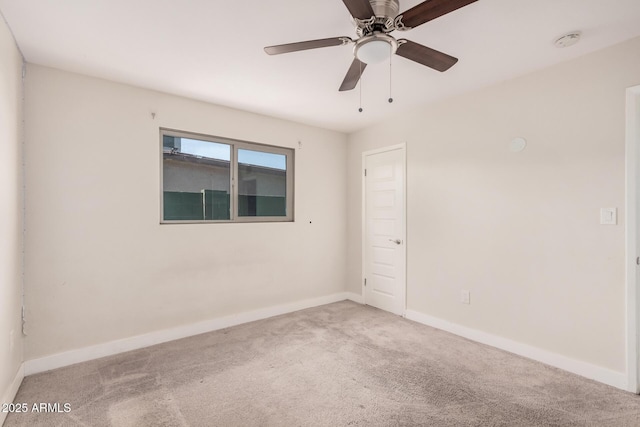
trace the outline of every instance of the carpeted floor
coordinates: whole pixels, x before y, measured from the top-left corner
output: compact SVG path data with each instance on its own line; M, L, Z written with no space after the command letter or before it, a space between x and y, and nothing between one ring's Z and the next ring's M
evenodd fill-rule
M5 426L372 426L640 426L640 397L489 347L368 307L345 301L243 325L26 377L16 397L15 403L51 403L70 404L70 413L9 413Z

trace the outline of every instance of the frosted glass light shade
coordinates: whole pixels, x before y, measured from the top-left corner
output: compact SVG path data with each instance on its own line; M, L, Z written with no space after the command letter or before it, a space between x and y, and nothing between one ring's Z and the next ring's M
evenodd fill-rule
M374 39L368 42L363 43L357 47L356 56L361 62L368 64L373 64L382 62L390 58L392 47L386 40Z

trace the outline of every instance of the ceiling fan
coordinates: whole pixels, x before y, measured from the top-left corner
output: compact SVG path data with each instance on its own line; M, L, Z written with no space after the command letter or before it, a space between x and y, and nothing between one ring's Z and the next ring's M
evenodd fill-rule
M265 47L265 52L270 55L274 55L317 48L346 45L354 42L354 59L340 87L340 91L351 90L355 88L366 66L387 59L393 53L418 63L442 72L447 70L456 63L459 59L406 39L397 39L389 34L395 30L406 31L477 1L478 0L427 0L399 15L399 0L343 0L354 21L358 37L355 41L349 37L336 37Z

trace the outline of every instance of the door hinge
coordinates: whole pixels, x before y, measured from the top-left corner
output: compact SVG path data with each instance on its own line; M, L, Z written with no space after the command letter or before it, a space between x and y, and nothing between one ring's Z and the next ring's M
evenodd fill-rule
M25 337L27 334L26 315L26 311L24 305L22 307L21 319L22 317L22 333Z
M367 280L368 279L364 278L364 285L366 288L367 284Z
M640 265L640 257L637 257L636 262L637 265Z
M364 169L364 175L366 178L367 174L367 169Z

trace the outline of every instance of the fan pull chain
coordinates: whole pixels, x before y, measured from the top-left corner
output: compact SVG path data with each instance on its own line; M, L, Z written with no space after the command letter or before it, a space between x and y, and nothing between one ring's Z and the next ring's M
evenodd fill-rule
M389 60L389 97L388 102L391 103L393 102L392 93L392 60L393 52L391 44L389 44L390 51Z
M361 113L363 112L362 103L362 62L360 62L359 67L360 67L359 86L359 95L360 99L359 103L359 107L358 111Z

